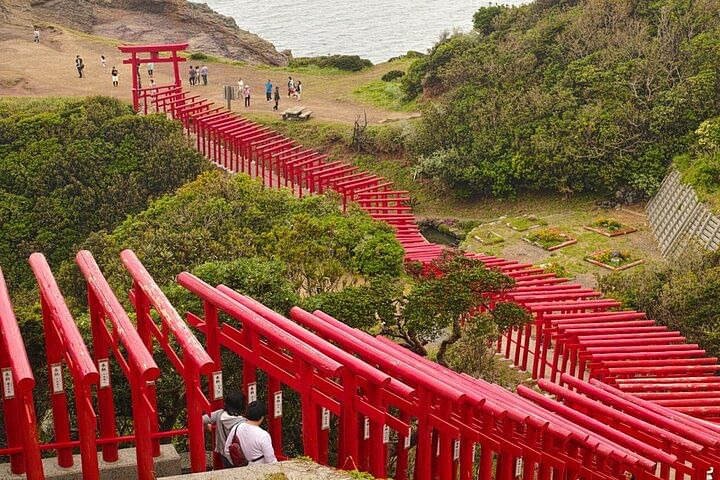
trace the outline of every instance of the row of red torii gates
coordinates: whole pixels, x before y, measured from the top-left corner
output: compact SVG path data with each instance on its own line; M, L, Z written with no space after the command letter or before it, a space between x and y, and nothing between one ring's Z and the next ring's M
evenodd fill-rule
M361 469L385 478L392 459L394 478L435 479L620 479L629 473L637 479L676 478L680 475L703 480L714 467L713 480L720 480L720 427L711 404L720 389L713 362L702 363L704 353L674 332L668 332L636 312L617 310L618 303L529 265L481 255L476 258L516 279L516 288L504 298L524 305L535 315L535 323L501 338L497 347L519 366L531 370L540 387L554 399L522 385L515 394L483 381L448 370L387 340L353 329L320 311L307 312L295 306L288 318L227 287L209 285L188 273L180 273L176 281L203 301L203 311L187 312L184 321L131 250L120 255L134 286L128 293L136 321L132 321L88 251L79 252L76 259L87 286L93 345L85 344L44 257L36 252L29 261L38 283L42 312L55 441L39 443L33 396L35 381L0 269L0 366L3 377L3 409L8 444L0 453L9 456L12 471L32 479L44 478L41 451L54 452L59 466L71 467L73 451L80 450L83 478L99 479L98 448L105 462L117 461L119 445L132 444L136 448L139 479L153 479L153 459L159 455L162 440L187 435L192 471L205 471L205 442L201 415L221 406L223 393L221 349L232 351L243 363L242 388L249 400L260 398L269 403L268 427L277 452L282 453L283 390L294 390L300 399L304 453L320 463L328 463L333 450L338 468ZM328 158L182 90L177 65L185 45L119 48L132 54L133 67L172 51L176 83L133 91L134 105L144 111L161 111L179 120L209 160L230 171L251 174L271 187L287 186L298 195L336 189L346 201L356 201L374 217L394 225L409 260L423 261L430 269L443 248L424 241L407 206L408 192L394 190L391 182ZM155 383L163 376L151 353L161 350L184 381L188 423L183 430L160 431ZM112 386L125 382L131 389L134 435L118 437ZM77 421L69 417L68 396L73 391ZM119 367L125 379L112 377L113 363ZM258 369L266 375L265 383L258 383ZM199 340L188 325L203 336Z

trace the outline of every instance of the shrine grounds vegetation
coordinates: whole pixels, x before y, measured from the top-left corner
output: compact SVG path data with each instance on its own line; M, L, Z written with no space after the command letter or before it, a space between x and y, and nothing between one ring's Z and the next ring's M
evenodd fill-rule
M700 123L720 114L720 4L715 0L542 0L517 8L495 6L480 9L475 15L473 32L445 37L425 56L415 61L401 81L407 98L428 98L412 147L417 152L416 173L442 183L458 196L483 195L510 196L529 191L552 191L561 193L592 192L611 194L628 201L646 197L655 191L673 157L686 152Z
M133 114L128 106L114 99L95 97L82 100L16 101L0 101L0 265L14 288L27 286L33 279L26 259L34 251L42 251L54 265L74 254L74 246L94 231L115 226L128 215L145 209L150 200L172 191L184 183L194 178L207 167L201 156L185 143L179 125L158 116L139 117Z

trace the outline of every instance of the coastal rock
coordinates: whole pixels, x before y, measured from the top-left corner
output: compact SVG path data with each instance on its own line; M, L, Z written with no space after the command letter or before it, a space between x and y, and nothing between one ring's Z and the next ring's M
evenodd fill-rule
M36 21L52 22L90 34L105 36L127 42L158 43L176 43L189 42L190 50L246 62L252 64L266 64L276 66L288 65L288 57L276 49L273 44L247 31L240 29L233 18L218 14L205 4L191 3L185 0L10 0L2 3L7 11L6 15L13 17L12 13L20 12Z

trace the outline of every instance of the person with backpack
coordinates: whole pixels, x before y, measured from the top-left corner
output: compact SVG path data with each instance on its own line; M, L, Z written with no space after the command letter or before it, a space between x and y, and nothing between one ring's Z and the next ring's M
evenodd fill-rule
M234 466L238 466L263 464L270 464L279 462L276 458L269 433L260 427L267 414L267 407L264 402L254 401L248 405L246 415L247 421L238 423L230 434L225 443L224 453L231 458Z
M196 79L196 75L195 70L193 66L190 66L189 69L189 84L191 85L195 85Z
M229 454L225 454L225 444L230 433L237 425L246 421L246 417L242 416L245 401L242 392L233 392L226 396L224 402L224 408L213 411L210 415L203 415L203 422L210 429L213 425L215 428L215 437L214 452L220 454L224 468L230 468L235 466Z

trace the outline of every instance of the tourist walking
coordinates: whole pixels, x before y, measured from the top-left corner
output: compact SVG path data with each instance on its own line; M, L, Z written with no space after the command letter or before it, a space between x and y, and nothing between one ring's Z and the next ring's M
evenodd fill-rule
M100 59L102 67L105 68L106 68L106 59L104 55L101 55L101 59Z
M190 66L189 69L189 84L191 85L195 85L196 78L195 71L195 70L193 66Z
M301 97L302 87L302 82L300 81L298 81L296 86L295 88L295 92L296 100L299 101L300 101Z
M232 460L229 455L225 454L224 449L229 434L238 424L247 421L242 415L244 408L244 397L242 393L238 392L233 392L225 396L224 403L224 408L213 411L210 415L203 415L203 423L209 429L215 425L215 434L214 451L220 455L224 467L229 468L233 467Z
M200 68L199 66L195 66L195 85L200 85L201 79L200 72Z
M33 34L34 36L34 43L40 43L40 32L38 27L36 26L35 25Z
M289 97L294 94L294 83L292 79L292 77L288 77L287 87L288 89L288 97Z
M230 449L235 438L237 438L241 450L249 465L268 464L273 464L277 462L269 433L260 427L267 414L267 407L264 402L254 401L248 405L246 415L246 421L237 423L225 442L223 453L225 455L230 456Z
M279 87L276 86L275 88L274 97L274 103L273 110L275 110L277 111L279 106L280 96Z
M76 58L75 62L76 68L78 72L79 78L83 78L83 75L84 65L83 61L79 55L77 55Z
M268 103L272 101L273 85L270 79L269 78L265 85L266 96L266 100Z
M147 65L147 70L149 77L153 77L154 71L154 64L153 62L149 62Z
M243 90L244 104L245 107L250 107L250 87L249 85L245 85Z
M114 66L113 66L111 71L111 75L113 87L117 87L119 83L119 73L116 67Z
M239 78L238 82L238 86L237 97L240 98L243 96L244 90L244 86L245 86L244 82L242 78Z
M208 83L208 67L204 65L203 65L200 71L201 77L202 75L203 85L205 85L205 87Z

